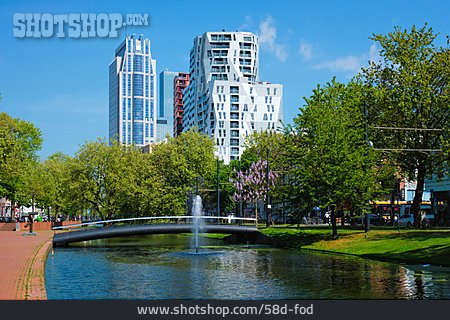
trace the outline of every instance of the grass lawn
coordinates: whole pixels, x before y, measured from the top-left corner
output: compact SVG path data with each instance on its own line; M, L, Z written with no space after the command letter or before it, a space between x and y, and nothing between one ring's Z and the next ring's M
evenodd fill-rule
M331 239L331 228L325 227L300 227L277 226L259 230L267 235L272 237L289 247L349 254L365 257L396 261L408 263L431 264L437 265L450 266L450 229L423 230L411 229L377 229L373 228L370 232L366 234L361 230L357 230L342 228L338 229L338 239Z

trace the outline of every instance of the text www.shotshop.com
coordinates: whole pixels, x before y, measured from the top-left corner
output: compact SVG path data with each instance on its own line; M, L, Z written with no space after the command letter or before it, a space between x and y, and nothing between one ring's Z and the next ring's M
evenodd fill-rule
M298 315L313 315L313 303L308 306L303 306L299 304L287 305L289 304L278 304L276 303L272 304L264 303L257 306L236 306L232 307L226 306L200 305L188 306L181 304L177 306L143 306L137 307L138 315L218 315L224 317L228 315L285 315L289 314Z

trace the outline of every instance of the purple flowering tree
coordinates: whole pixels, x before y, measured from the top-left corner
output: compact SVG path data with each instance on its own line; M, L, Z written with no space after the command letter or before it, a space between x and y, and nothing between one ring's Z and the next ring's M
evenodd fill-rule
M255 206L255 215L258 219L258 212L257 203L261 200L266 201L269 189L273 186L278 176L276 172L269 170L268 179L267 178L267 160L260 160L253 163L246 172L238 171L234 170L235 178L231 179L236 191L233 196L234 201L238 202L242 199L242 203L253 203Z

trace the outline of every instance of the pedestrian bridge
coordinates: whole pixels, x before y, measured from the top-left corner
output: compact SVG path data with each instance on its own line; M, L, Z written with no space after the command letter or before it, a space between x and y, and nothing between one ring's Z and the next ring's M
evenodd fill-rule
M257 229L257 220L253 218L225 217L203 216L164 216L160 217L145 217L109 220L90 222L52 228L55 232L53 239L53 246L64 246L76 242L118 237L154 234L165 234L188 233L194 232L198 226L198 233L214 233L244 235L250 235L259 233ZM144 224L129 224L143 220L149 220ZM59 230L64 232L55 233Z

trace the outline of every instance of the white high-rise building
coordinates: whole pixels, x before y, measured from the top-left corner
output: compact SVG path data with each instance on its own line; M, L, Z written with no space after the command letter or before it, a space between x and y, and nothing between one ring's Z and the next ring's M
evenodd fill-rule
M156 142L156 60L152 59L150 43L149 39L144 39L142 35L139 36L133 35L127 37L116 50L115 54L115 58L109 67L109 138L118 140L121 144L128 145L133 144L140 147Z
M214 138L217 147L216 154L227 163L231 160L239 158L243 151L243 145L245 137L255 131L268 130L275 130L281 125L282 115L282 85L263 82L259 82L259 52L258 37L250 32L208 32L195 38L193 47L190 53L190 83L184 92L185 101L183 121L183 132L195 126L202 132Z

